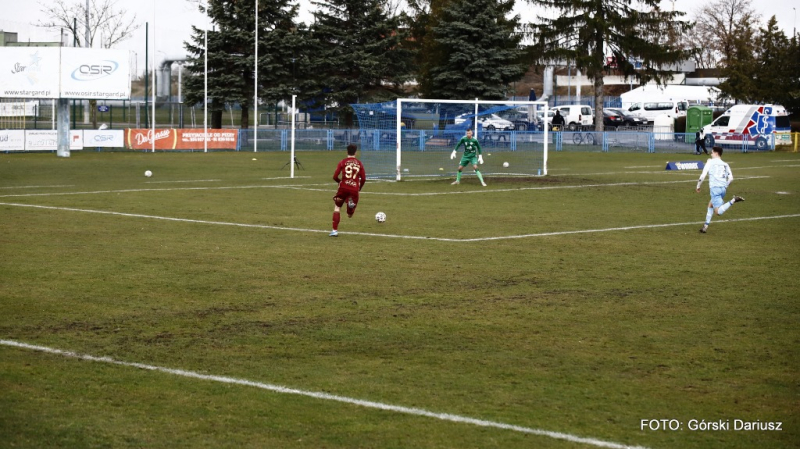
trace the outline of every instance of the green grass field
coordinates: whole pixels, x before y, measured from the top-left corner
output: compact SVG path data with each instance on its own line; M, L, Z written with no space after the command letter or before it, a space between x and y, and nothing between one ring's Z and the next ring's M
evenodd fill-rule
M800 154L725 154L736 178L728 193L747 198L713 221L708 235L699 234L708 201L707 181L699 195L693 192L699 172L665 172L664 165L674 154L551 153L548 177L517 179L488 178L486 189L469 173L459 186L451 186L452 177L426 181L368 182L354 218L343 218L338 238L329 238L334 184L330 178L342 152L299 153L304 168L288 179L287 153L73 153L69 159L49 154L0 154L0 447L301 448L575 448L640 446L651 448L791 448L800 446L800 275ZM736 421L781 422L781 430L735 430ZM678 430L642 428L642 420L676 420ZM730 429L691 430L692 420L729 423ZM374 222L378 210L389 215L386 224Z

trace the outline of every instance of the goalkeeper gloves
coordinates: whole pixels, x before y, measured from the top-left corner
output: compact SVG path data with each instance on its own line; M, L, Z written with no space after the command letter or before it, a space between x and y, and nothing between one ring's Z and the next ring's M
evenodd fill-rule
M457 153L454 149L450 156L450 158L451 160L456 158Z
M478 160L479 164L483 164L484 162L482 156L483 155L478 155Z

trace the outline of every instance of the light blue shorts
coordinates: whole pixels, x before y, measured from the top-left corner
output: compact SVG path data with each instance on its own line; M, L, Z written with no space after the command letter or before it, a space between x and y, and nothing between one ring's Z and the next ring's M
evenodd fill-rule
M724 204L724 197L726 193L726 187L715 187L710 189L711 202L714 208L718 208Z

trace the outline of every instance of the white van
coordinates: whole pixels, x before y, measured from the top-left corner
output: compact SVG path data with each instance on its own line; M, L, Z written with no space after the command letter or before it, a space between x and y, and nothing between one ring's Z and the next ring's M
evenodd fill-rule
M633 115L639 116L644 118L652 123L656 117L662 115L666 115L672 118L686 116L688 108L688 101L683 100L663 99L658 100L654 100L634 102L627 107L627 112Z
M772 148L776 145L791 145L791 127L789 117L785 108L780 105L735 105L730 108L710 124L704 127L706 146L710 147L715 145L742 145L746 142L759 150L766 150Z
M594 113L592 107L588 105L564 105L552 108L553 111L558 110L565 120L565 127L570 130L574 130L581 126L591 126L594 122Z

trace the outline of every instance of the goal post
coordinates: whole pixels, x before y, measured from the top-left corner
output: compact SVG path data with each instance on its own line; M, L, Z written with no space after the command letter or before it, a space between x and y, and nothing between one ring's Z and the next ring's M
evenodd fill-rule
M396 179L448 177L455 175L459 160L451 160L450 155L456 144L468 128L473 130L473 135L481 144L484 162L479 168L485 176L543 176L547 174L547 154L552 135L543 121L548 103L540 101L453 100L401 98L391 102L371 104L353 104L359 124L359 137L361 156L371 177ZM473 169L467 168L463 172L469 176Z

